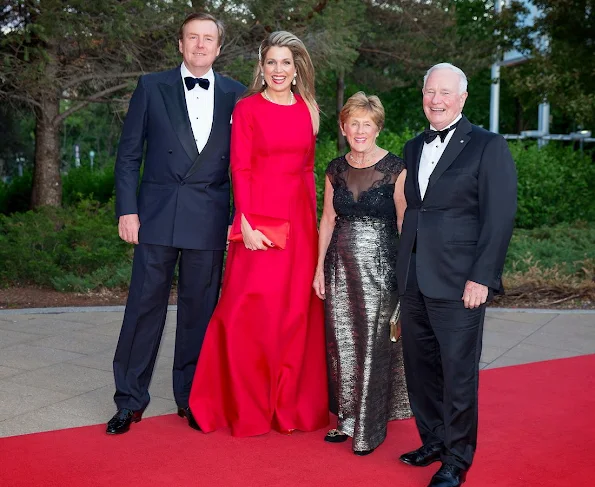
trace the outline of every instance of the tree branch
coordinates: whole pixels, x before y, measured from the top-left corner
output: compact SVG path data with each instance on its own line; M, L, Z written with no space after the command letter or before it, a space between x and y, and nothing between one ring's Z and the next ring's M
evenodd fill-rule
M94 73L82 76L70 82L65 84L61 89L66 90L76 85L86 81L97 79L113 79L124 78L137 77L146 73L142 72L133 72L129 73L111 73L103 74Z
M3 95L10 99L13 99L25 102L25 103L33 105L39 108L41 108L41 104L31 98L25 96L7 93L5 92L0 92L0 95Z
M122 83L115 86L104 90L93 95L85 99L85 100L62 113L54 119L53 124L58 125L61 123L69 116L73 113L80 110L88 105L93 102L108 94L113 93L127 87L129 83Z
M423 64L419 62L415 62L407 57L400 56L394 53L382 50L360 47L356 49L360 52L364 52L383 55L397 59L403 62L412 66L417 67L423 66Z

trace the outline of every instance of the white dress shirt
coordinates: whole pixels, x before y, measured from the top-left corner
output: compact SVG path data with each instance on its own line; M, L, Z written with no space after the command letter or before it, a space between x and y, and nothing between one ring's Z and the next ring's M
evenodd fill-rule
M192 90L188 90L184 82L185 99L192 130L199 153L203 150L209 138L212 127L214 108L214 74L211 68L202 78L209 80L210 84L208 89L206 90L197 85ZM183 62L181 65L181 72L182 80L186 77L197 78L187 68Z
M443 143L438 135L430 144L424 143L420 161L418 176L418 180L421 197L424 198L429 183L429 179L438 162L452 137L456 129L449 131ZM461 113L449 126L450 127L459 121L462 117ZM437 130L431 124L430 126L430 130Z

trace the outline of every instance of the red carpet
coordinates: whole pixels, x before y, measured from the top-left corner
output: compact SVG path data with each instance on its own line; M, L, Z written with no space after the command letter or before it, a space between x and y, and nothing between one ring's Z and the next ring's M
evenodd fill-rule
M4 487L29 486L243 486L301 486L382 486L425 487L438 465L418 469L400 464L396 459L400 453L419 446L413 421L392 422L386 442L369 457L357 457L350 451L350 442L334 445L321 441L325 431L288 436L272 433L256 438L236 439L221 431L206 435L191 430L175 415L146 419L132 427L131 433L118 437L106 437L102 425L0 439L0 485ZM595 355L489 370L481 373L479 448L465 487L516 486L589 486L595 483Z

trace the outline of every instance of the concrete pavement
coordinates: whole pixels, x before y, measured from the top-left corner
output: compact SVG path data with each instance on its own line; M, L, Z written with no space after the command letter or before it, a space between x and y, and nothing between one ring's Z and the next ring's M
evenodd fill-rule
M102 423L106 422L114 413L112 363L123 315L123 307L102 307L98 308L68 308L13 310L0 310L0 437ZM491 308L487 310L481 368L490 368L595 353L595 311L525 310L510 310ZM176 409L172 391L171 368L174 348L176 307L171 305L150 390L152 400L143 417L174 413Z

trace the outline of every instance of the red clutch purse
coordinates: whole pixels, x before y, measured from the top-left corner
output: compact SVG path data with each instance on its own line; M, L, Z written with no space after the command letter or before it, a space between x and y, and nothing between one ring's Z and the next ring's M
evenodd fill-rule
M274 243L275 247L281 249L285 249L289 233L290 224L287 220L268 216L253 214L246 214L247 219L254 230L258 230ZM229 237L229 242L243 242L243 237L240 229L240 225L234 222L231 233Z

